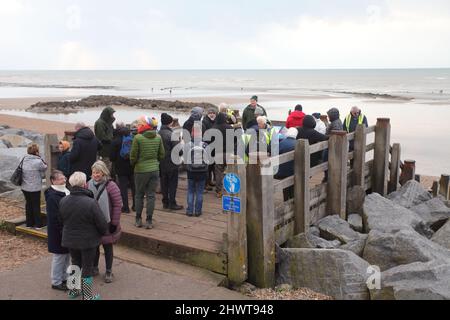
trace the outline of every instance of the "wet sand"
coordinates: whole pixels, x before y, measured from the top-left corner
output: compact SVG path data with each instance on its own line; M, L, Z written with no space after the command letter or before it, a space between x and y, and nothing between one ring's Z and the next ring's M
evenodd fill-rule
M59 101L79 99L81 97L31 97L27 98L0 98L0 110L24 110L31 106L31 105L35 104L39 102L48 102Z

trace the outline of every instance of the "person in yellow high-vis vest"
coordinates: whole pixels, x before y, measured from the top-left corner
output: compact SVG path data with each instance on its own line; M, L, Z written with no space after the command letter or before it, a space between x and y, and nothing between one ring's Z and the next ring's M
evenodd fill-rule
M344 123L343 129L349 133L356 131L357 126L360 125L365 125L365 127L368 127L368 122L366 116L361 113L361 109L355 106L354 108L353 106L349 114L346 118L344 122Z

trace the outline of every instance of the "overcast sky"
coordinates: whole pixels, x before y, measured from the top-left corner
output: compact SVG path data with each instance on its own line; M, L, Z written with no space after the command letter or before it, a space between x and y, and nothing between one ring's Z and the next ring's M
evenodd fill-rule
M287 68L291 69L318 68L396 68L419 67L450 67L450 0L232 0L157 0L0 0L0 69L248 69Z

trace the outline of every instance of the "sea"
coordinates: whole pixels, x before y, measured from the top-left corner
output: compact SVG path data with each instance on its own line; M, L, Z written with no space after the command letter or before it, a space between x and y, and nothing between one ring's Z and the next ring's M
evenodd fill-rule
M392 69L338 70L196 70L118 71L0 71L0 98L59 98L67 100L95 95L117 95L129 97L170 100L181 100L186 99L201 102L234 100L233 108L243 110L251 96L256 95L260 97L259 103L267 109L269 118L276 120L285 120L289 111L299 104L303 106L305 112L311 114L315 112L325 113L332 107L338 107L343 120L352 106L359 106L368 118L371 125L375 124L377 118L391 118L391 141L400 143L402 148L402 159L416 160L418 173L436 176L450 172L450 69ZM14 110L1 110L0 114L6 114L70 122L83 121L92 125L101 110L85 110L75 114L38 114ZM124 109L117 112L116 116L120 121L130 122L143 114L143 110ZM176 114L181 123L187 118L187 114ZM160 112L146 111L148 115L159 116Z

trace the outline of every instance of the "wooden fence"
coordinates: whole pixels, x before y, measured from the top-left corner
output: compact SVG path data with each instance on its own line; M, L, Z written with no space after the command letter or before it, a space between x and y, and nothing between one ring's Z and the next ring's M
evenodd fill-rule
M240 275L232 275L231 280L237 282L248 274L248 280L259 287L273 287L275 280L275 246L284 244L290 237L307 231L310 226L325 216L337 214L343 219L347 219L346 203L348 189L354 186L362 186L366 191L370 190L384 195L397 189L399 185L401 148L399 144L390 145L390 134L391 128L389 119L379 118L375 126L367 128L361 125L351 134L341 131L332 132L330 141L309 145L308 140L299 140L294 151L271 158L259 158L258 164L238 165L241 178L246 180L246 212L241 213L247 217L239 221L246 223L246 235L242 234L243 226L233 226L241 231L240 239L235 238L234 245L228 247L228 257L243 256L233 253L234 249L242 252L242 246L247 246L247 261L235 261L230 263L243 264L232 269L241 271ZM280 165L294 160L295 174L282 180L274 180L274 164ZM328 150L328 161L311 168L310 155ZM282 190L294 186L294 198L285 201ZM327 182L314 184L313 181L320 180L325 171L329 171ZM349 152L349 141L353 141L354 149ZM368 160L368 153L373 151L373 159ZM373 134L373 143L366 143ZM229 218L236 222L234 215L230 214ZM238 172L234 166L230 166L234 172ZM228 229L229 234L236 230Z

